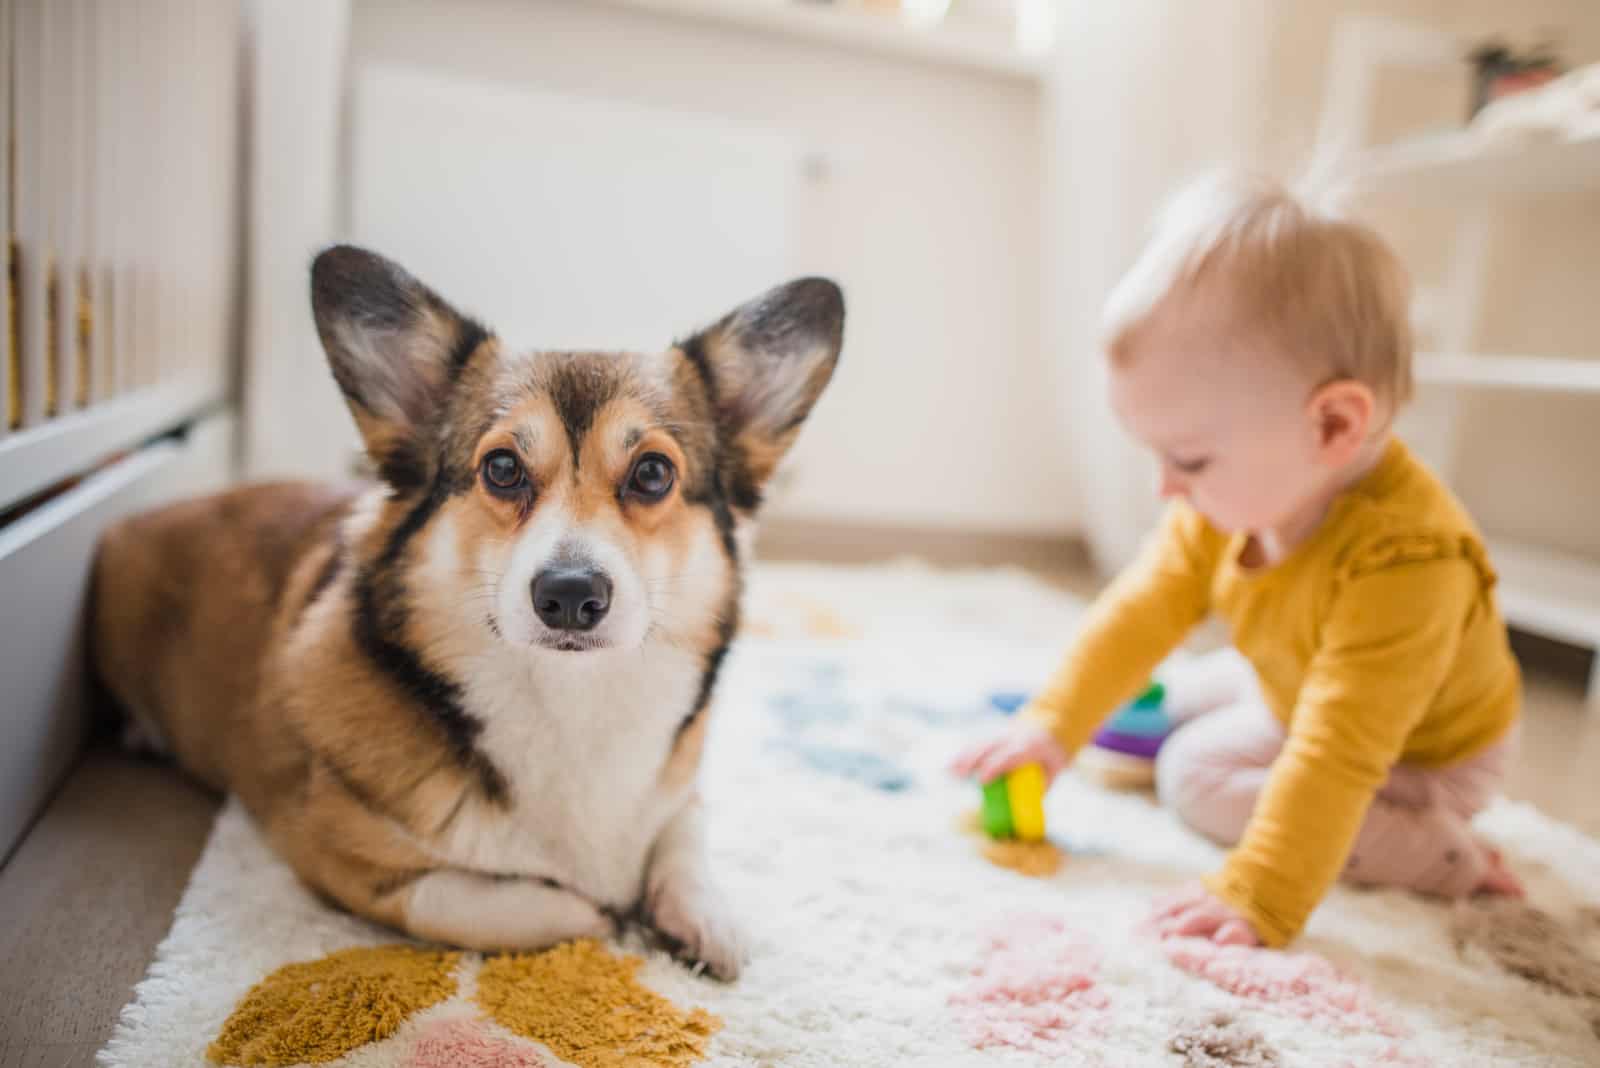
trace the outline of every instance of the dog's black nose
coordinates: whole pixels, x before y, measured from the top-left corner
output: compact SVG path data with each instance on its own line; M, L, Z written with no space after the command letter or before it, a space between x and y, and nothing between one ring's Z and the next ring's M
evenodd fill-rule
M609 609L612 587L610 580L603 572L586 569L550 569L539 574L532 583L532 599L537 614L546 625L556 630L587 631L596 626L605 616Z

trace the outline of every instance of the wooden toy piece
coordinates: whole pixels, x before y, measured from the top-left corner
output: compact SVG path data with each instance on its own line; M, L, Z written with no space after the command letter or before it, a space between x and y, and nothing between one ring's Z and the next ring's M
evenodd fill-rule
M1080 753L1074 764L1079 771L1108 789L1119 790L1138 790L1154 786L1155 778L1155 762L1150 759L1130 756L1088 745Z
M1079 768L1109 788L1138 788L1153 784L1155 759L1162 745L1175 726L1163 708L1165 691L1161 683L1152 683L1140 696L1120 709L1105 726L1100 729L1078 757Z

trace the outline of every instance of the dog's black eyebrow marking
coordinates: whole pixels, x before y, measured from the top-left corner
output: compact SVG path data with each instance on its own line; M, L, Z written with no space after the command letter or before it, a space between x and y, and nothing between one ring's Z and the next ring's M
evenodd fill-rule
M630 451L635 447L642 438L644 433L642 429L636 427L629 430L625 436L624 441L624 449Z
M519 427L512 431L511 436L517 448L525 457L529 457L533 454L535 446L535 439L533 434L527 430Z
M403 632L408 616L403 583L394 570L408 543L426 524L449 497L472 485L469 479L451 477L448 463L442 460L432 488L411 509L390 536L377 560L360 571L355 584L356 614L352 624L358 647L411 698L421 705L442 731L455 762L476 776L486 799L501 805L510 799L505 777L474 743L484 725L464 709L461 684L425 666L416 652L396 639Z
M568 440L575 467L580 456L582 439L587 434L600 410L617 396L619 385L616 375L604 368L593 358L569 356L568 360L553 365L543 385L562 421Z

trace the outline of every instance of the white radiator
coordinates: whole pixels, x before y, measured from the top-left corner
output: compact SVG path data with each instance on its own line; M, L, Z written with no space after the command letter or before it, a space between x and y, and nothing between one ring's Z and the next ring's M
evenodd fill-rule
M0 294L0 691L0 854L4 855L74 753L83 731L81 621L89 559L100 529L131 508L217 484L229 476L232 450L226 402L231 376L238 219L241 20L238 5L221 0L0 0L0 123L5 129L0 204L7 272Z

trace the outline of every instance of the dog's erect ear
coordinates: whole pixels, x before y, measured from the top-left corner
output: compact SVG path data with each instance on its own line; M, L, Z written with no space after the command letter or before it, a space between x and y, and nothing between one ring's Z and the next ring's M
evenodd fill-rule
M840 287L824 278L804 278L781 285L736 309L714 325L678 346L704 377L714 406L720 438L733 455L732 505L751 512L760 504L760 490L777 466L833 374L841 349L845 309Z
M352 246L333 246L317 256L311 269L311 296L316 325L334 376L352 412L369 453L385 480L401 490L417 488L426 477L432 458L427 454L425 430L432 424L459 373L488 335L481 326L463 315L396 264L372 252Z

